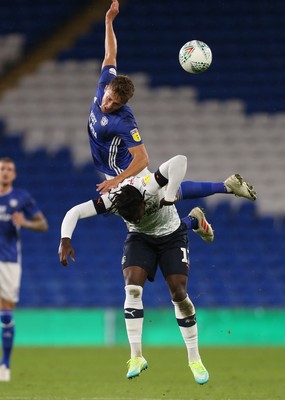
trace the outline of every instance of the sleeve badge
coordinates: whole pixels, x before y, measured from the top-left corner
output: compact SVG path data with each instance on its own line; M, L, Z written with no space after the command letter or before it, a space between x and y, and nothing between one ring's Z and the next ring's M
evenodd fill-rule
M141 139L139 132L137 128L136 128L132 130L131 131L132 136L134 140L134 141L138 142L142 140Z
M148 183L150 179L150 175L148 175L144 177L143 180L143 186L144 186Z

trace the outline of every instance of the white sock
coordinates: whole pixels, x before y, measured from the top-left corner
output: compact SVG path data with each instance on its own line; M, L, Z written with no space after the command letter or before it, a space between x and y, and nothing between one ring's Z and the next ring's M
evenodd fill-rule
M142 300L142 296L143 288L137 285L126 285L125 288L126 296L124 306L126 328L131 352L131 358L135 357L142 356L142 337L143 321L144 313Z
M188 354L188 363L201 360L199 353L198 344L198 332L197 325L196 321L195 308L193 304L187 295L185 299L180 302L176 302L172 301L174 306L175 314L180 330L186 346Z

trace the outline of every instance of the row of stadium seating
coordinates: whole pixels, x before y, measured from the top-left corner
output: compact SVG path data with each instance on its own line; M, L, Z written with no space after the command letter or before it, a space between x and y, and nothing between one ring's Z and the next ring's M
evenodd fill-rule
M245 112L243 103L239 100L223 101L197 101L197 91L192 88L150 88L146 74L133 74L133 78L137 88L136 95L131 104L135 112L139 127L149 152L153 170L174 154L184 152L189 158L189 170L187 178L194 180L223 180L233 172L239 172L254 183L260 195L258 205L260 212L266 213L271 212L282 214L285 210L280 182L284 168L283 150L285 146L284 126L285 114L281 113L274 115L262 113L248 116ZM64 63L49 62L41 66L37 73L24 78L17 87L5 93L0 104L0 116L5 122L7 133L13 135L15 131L23 135L23 143L26 151L33 151L42 147L52 154L57 152L59 148L66 147L70 149L74 163L78 165L85 165L91 161L86 130L89 107L94 95L95 83L99 79L100 62L93 60L87 62L77 62L73 61Z
M38 45L48 36L63 23L85 5L89 3L89 0L64 0L49 2L42 0L15 0L12 3L8 0L1 0L0 5L0 36L5 36L14 33L19 33L24 37L26 50L31 50L34 46Z
M7 138L1 141L1 152L8 154L10 148L17 148L17 161L19 173L17 185L24 187L31 191L41 206L49 221L50 228L48 232L40 235L27 231L23 231L23 258L24 268L21 295L21 307L81 306L122 306L124 291L120 263L126 229L122 221L116 217L98 217L80 221L74 234L73 241L76 252L76 263L64 268L60 265L57 254L61 221L65 213L72 205L95 197L95 184L99 178L95 173L92 165L79 169L74 167L68 150L59 152L51 158L44 150L27 155L21 149L21 140L14 138ZM237 198L233 205L223 197L223 201L209 207L202 198L178 204L180 215L186 215L193 206L198 205L207 208L207 215L215 230L215 241L208 245L193 233L189 231L191 268L190 273L189 292L196 305L202 307L228 306L259 307L279 307L285 304L284 282L285 276L283 265L285 226L285 219L277 219L273 216L263 217L257 212L256 204ZM147 306L170 306L169 294L160 272L156 281L153 285L146 285L144 298ZM37 175L33 174L36 165Z

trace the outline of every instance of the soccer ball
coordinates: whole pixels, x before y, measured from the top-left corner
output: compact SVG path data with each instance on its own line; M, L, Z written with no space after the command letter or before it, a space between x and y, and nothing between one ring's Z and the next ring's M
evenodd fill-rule
M210 67L212 60L212 54L211 50L207 44L201 41L197 40L193 40L184 44L181 48L179 54L179 60L180 64L185 71L193 74L197 74L201 73L205 71Z

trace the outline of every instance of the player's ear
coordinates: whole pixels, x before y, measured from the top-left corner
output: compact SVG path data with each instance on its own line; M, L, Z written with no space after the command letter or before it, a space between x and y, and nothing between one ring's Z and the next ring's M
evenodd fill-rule
M15 164L14 163L13 177L13 182L17 177L17 172Z
M107 90L109 85L106 85L104 89L104 92Z

